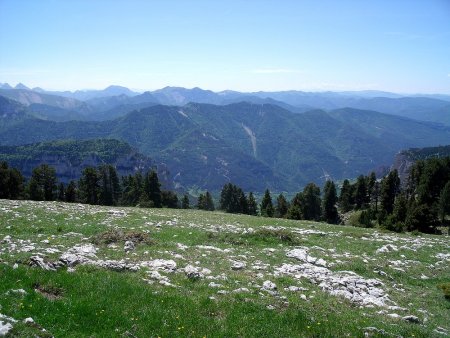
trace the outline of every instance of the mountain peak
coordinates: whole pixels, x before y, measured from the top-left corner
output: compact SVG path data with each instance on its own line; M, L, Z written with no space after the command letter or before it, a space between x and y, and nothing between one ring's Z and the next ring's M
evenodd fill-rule
M29 88L23 84L22 83L18 83L14 88L15 89L30 90L30 88Z
M7 83L2 83L4 84L0 84L0 89L14 89Z

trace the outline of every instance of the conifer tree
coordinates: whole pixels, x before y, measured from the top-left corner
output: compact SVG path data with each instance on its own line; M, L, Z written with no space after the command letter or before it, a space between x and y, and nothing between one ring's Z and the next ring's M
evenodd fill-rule
M439 214L441 222L444 223L446 215L450 215L450 179L445 185L441 192L439 199Z
M339 199L339 204L340 208L343 212L347 212L351 210L352 208L352 203L351 198L352 200L351 193L351 188L349 180L345 179L342 186Z
M205 206L204 210L213 211L215 210L215 208L213 200L211 194L207 191L205 195Z
M190 203L188 194L184 194L183 199L182 197L181 205L182 209L190 209Z
M11 199L17 199L23 197L24 187L24 180L22 175L18 169L14 168L9 168L7 162L2 162L0 165L0 198Z
M371 172L371 174L367 177L366 181L367 193L367 201L368 203L372 203L374 198L374 193L376 181L376 176L375 172Z
M98 204L100 191L99 176L96 168L92 167L86 167L83 171L81 177L79 181L79 187L80 195L82 202L89 204Z
M365 205L367 201L367 193L366 180L364 176L360 175L357 179L355 186L354 194L355 208L356 209L358 210L364 208Z
M75 181L71 180L73 181L70 181L66 189L65 196L66 203L67 202L72 202L72 203L76 201L77 192L76 185Z
M251 191L248 195L247 199L248 209L248 214L256 216L257 214L257 203L252 192Z
M303 194L302 192L298 192L291 201L287 214L287 218L297 220L304 219L303 212Z
M261 202L260 208L261 212L261 216L268 217L273 217L274 211L274 210L270 193L271 192L267 189L266 188L264 196Z
M61 182L58 187L58 201L65 201L65 188L63 183Z
M162 207L162 202L160 186L159 180L157 174L153 169L151 172L147 173L146 177L145 178L143 188L145 193L150 201L153 203L154 207L158 208Z
M305 220L314 220L318 221L321 216L321 207L320 188L313 183L309 183L304 189L302 194L303 198L302 202L302 213Z
M323 215L323 219L328 223L335 224L338 220L338 214L336 206L337 198L336 189L335 185L333 181L327 181L325 184L324 189L322 205Z
M178 203L179 203L177 194L171 191L167 190L163 190L162 192L161 190L162 203L163 207L171 208L175 209L179 207Z
M395 198L398 194L400 190L400 180L398 176L398 173L396 169L392 170L383 180L381 186L381 207L384 212L388 215L392 213L394 205Z
M288 211L289 205L286 199L283 194L281 194L277 197L276 212L277 213L275 213L277 217L284 218L286 215Z
M55 199L56 195L57 186L56 184L57 182L55 169L51 167L46 164L42 164L37 167L33 169L32 175L30 179L29 186L29 192L31 200L38 200L51 201Z

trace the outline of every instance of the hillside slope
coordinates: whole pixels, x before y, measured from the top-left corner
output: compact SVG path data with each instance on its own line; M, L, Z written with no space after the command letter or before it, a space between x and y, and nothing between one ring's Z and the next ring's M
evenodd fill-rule
M28 119L7 128L0 136L0 144L14 145L61 139L115 138L125 141L143 153L167 164L173 174L177 176L178 184L187 187L195 186L204 189L218 189L229 180L237 180L241 177L244 190L262 191L266 188L295 192L310 181L321 184L327 178L340 179L364 174L381 165L389 165L397 152L404 148L430 146L450 143L450 128L381 113L351 109L343 109L327 112L319 110L296 114L274 105L265 104L261 105L242 102L223 106L204 104L188 104L182 107L158 105L131 112L125 116L112 121L94 122L73 121L60 123L33 119Z
M25 177L31 177L32 170L40 164L45 163L55 168L58 179L62 182L66 182L78 179L81 175L83 169L89 166L95 167L104 164L110 164L114 166L120 176L133 174L137 171L144 172L157 165L160 178L166 188L171 187L166 166L156 163L149 158L139 153L128 144L124 142L112 139L95 139L93 140L78 141L72 140L62 140L17 146L0 146L0 161L7 161L11 167L18 168Z
M450 283L450 256L447 237L439 236L386 233L371 229L329 225L320 223L187 210L104 207L62 203L0 200L0 261L0 284L1 322L11 335L24 337L41 336L91 336L182 337L186 336L253 337L371 337L393 336L413 337L441 337L449 334L448 309L449 301L438 286Z

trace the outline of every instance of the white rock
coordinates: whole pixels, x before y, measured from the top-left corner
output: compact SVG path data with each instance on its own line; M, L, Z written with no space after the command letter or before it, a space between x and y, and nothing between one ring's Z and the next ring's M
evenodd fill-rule
M202 278L205 276L198 270L200 269L191 265L188 265L182 269L185 273L188 278L193 280Z
M29 265L34 267L38 267L43 269L46 270L56 271L55 265L53 263L49 262L45 262L43 258L39 256L31 256Z
M134 242L130 241L126 241L124 245L124 251L127 252L133 251L135 248L135 246Z
M263 282L262 289L264 290L268 290L273 291L277 289L277 288L276 284L268 280L267 280Z
M245 268L246 267L246 263L241 261L234 261L231 267L232 270L241 270Z
M398 251L398 247L392 244L388 244L386 245L385 245L376 250L376 254L391 252L393 252Z
M147 267L153 270L162 270L168 272L173 272L177 269L177 265L175 261L171 260L159 259L154 259L156 260L142 262L140 265L142 267Z
M223 287L223 285L218 283L212 282L208 284L209 287L214 288L218 288Z
M11 323L5 322L1 320L0 321L0 336L6 336L8 334L11 329L12 331L13 325Z
M233 293L237 293L250 292L250 290L248 288L242 287L243 288L239 288L232 291Z
M390 313L392 314L387 314L388 317L396 319L400 318L400 315L399 315L395 313Z
M25 323L34 323L34 322L33 318L29 317L26 318L22 321Z

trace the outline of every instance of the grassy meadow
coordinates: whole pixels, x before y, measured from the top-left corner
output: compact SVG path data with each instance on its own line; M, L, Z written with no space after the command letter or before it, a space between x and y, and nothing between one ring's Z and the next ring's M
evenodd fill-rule
M446 298L442 286L450 284L450 241L448 236L398 234L372 229L330 225L322 223L276 219L193 210L151 209L94 206L64 203L0 200L0 331L11 337L331 337L444 337L450 335L450 299ZM382 305L360 303L339 293L347 290L341 282L349 276L356 276L362 281L354 287L366 288L365 281L376 280L383 295L378 297ZM33 266L33 257L41 257L49 269ZM78 259L69 264L60 258L69 251ZM295 249L307 254L307 258L296 258L288 255ZM90 248L92 252L79 253L82 247ZM315 277L308 277L308 271L313 271Z

